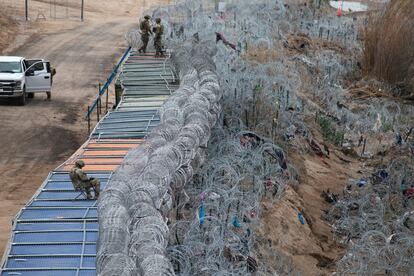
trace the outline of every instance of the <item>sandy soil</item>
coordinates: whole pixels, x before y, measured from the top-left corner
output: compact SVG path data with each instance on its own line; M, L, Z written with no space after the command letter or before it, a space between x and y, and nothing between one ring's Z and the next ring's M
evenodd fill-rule
M291 258L294 270L304 275L329 275L334 271L336 263L343 254L343 250L333 239L330 226L323 218L324 212L330 209L331 205L323 200L321 193L328 190L340 195L349 177L358 177L361 164L359 160L353 159L336 150L331 150L330 158L321 158L311 153L304 155L294 151L289 151L290 160L298 170L300 177L299 186L288 187L281 199L274 202L268 196L262 203L263 210L262 219L257 235L262 239L266 239L269 243L262 243L259 247L259 251L269 252L269 245L273 248ZM305 225L301 224L298 218L299 211L304 215ZM318 142L323 140L314 132Z
M25 106L16 106L14 102L9 100L0 100L0 187L0 252L3 252L9 238L12 219L21 208L32 196L50 172L70 156L87 138L87 124L82 116L97 93L98 82L103 82L126 47L124 37L125 32L136 25L139 14L143 7L148 7L149 3L131 0L115 1L105 1L91 0L87 2L84 24L74 17L56 20L50 19L26 22L22 20L23 8L18 6L12 16L7 17L0 11L1 32L7 29L9 35L7 39L3 36L0 53L30 57L40 57L49 59L57 71L54 81L51 101L46 101L46 95L42 93L36 95L34 99L28 99ZM31 1L35 11L43 7L46 11L49 2ZM19 34L10 40L14 32ZM36 14L31 13L31 18L36 18Z
M261 221L255 231L257 240L263 241L257 245L256 257L271 264L282 275L288 275L298 273L302 275L331 275L339 258L343 255L343 249L334 241L330 226L324 219L324 213L332 207L321 197L321 193L328 190L340 195L349 177L355 178L360 176L359 170L362 166L361 161L348 156L330 146L330 156L322 158L317 156L311 151L305 154L291 148L288 153L290 162L295 166L300 177L297 185L287 187L281 199L274 199L269 192L262 202L262 208ZM322 145L323 139L317 132L317 126L312 126L314 140ZM302 213L306 224L301 224L297 213ZM286 270L290 262L294 272ZM282 262L286 265L285 270L280 267ZM300 143L306 144L304 140Z

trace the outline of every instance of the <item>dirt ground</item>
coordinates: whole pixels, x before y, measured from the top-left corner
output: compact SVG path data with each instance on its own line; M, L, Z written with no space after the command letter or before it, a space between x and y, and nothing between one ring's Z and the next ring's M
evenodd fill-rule
M52 91L52 100L47 102L45 93L36 94L34 99L27 99L26 106L18 106L8 99L0 100L0 212L0 252L3 252L9 238L12 219L41 185L48 173L68 158L87 138L87 124L83 117L87 108L97 93L98 82L103 82L126 47L124 33L136 25L141 11L149 6L149 1L142 0L105 1L91 0L87 2L84 24L74 17L59 19L36 20L36 13L30 13L31 21L24 22L22 6L0 6L0 55L15 55L27 57L39 57L48 59L57 70ZM50 1L30 1L34 11L39 12L42 8L48 12ZM7 5L7 0L2 0L0 5ZM76 11L76 7L70 10L71 16ZM155 1L150 4L159 4Z
M263 210L261 223L257 228L257 234L259 238L268 241L258 246L260 251L267 259L272 260L272 257L265 254L273 249L284 254L291 259L294 270L302 275L331 275L335 268L336 263L344 253L344 249L339 246L334 240L330 225L323 219L324 215L332 206L321 197L321 193L328 190L336 194L341 194L349 178L361 177L360 170L364 163L359 160L352 158L331 147L330 157L321 158L312 153L302 154L293 150L289 151L290 160L297 169L300 176L298 186L287 187L282 199L274 201L270 195L264 199L262 203ZM319 144L324 139L314 130L313 135ZM298 213L302 213L305 222L302 226L298 217Z

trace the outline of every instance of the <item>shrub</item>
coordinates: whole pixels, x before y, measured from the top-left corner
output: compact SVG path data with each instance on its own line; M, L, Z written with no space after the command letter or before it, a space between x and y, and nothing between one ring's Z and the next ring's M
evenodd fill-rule
M321 133L325 140L326 140L337 146L341 146L344 137L344 133L343 131L339 131L337 130L335 125L336 125L332 120L331 118L322 114L317 114L316 118L316 122L318 123L321 128Z

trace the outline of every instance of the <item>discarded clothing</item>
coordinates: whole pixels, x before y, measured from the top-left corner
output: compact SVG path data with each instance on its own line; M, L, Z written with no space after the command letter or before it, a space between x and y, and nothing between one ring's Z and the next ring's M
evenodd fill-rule
M301 224L304 225L305 224L305 220L301 212L298 213L298 218Z
M241 227L241 225L236 216L234 217L233 218L232 223L234 227L239 228Z
M236 50L236 45L231 43L225 39L225 37L220 33L216 32L215 35L216 33L216 43L221 40L222 41L224 45L228 46L234 50Z
M246 261L247 261L247 265L248 271L252 273L257 271L258 270L258 266L257 261L253 258L249 256Z
M357 182L357 186L361 188L362 187L366 185L367 183L367 181L363 179L361 179Z
M203 225L204 224L205 214L204 205L201 205L199 213L199 217L200 225Z

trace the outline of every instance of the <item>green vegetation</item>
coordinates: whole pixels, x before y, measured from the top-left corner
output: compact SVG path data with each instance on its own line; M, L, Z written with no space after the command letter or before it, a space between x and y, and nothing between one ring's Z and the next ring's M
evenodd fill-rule
M344 135L344 131L339 131L337 130L335 125L336 125L332 120L331 118L322 114L317 114L316 117L316 121L319 125L321 129L321 134L323 135L324 139L337 146L340 146L342 143Z

